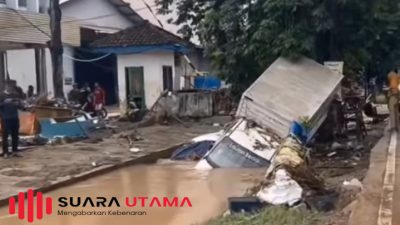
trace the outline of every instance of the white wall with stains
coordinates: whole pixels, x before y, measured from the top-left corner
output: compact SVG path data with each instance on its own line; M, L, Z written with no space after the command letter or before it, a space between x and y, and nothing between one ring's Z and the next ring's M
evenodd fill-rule
M25 49L23 50L15 50L7 51L7 58L8 70L11 79L16 80L19 86L26 92L29 85L35 86L35 93L37 89L36 76L36 69L35 56L34 49ZM52 68L50 52L47 48L46 51L46 69L47 85L47 89L49 96L53 96L54 91L53 87ZM64 57L64 79L68 77L74 79L74 65L72 60L68 58ZM65 46L64 50L64 54L71 56L73 56L73 49ZM64 85L64 94L66 95L72 89L72 85Z
M63 16L75 18L81 20L81 25L85 26L89 26L93 28L97 28L102 31L107 31L112 33L132 26L132 22L125 17L107 0L82 0L80 1L68 1L62 4L61 8Z
M127 103L126 82L125 67L144 67L144 81L145 101L147 108L150 108L156 101L159 96L163 90L163 75L162 66L172 66L173 80L175 77L174 54L171 52L152 52L148 53L123 55L117 55L118 75L118 83L120 106L122 113L126 110Z

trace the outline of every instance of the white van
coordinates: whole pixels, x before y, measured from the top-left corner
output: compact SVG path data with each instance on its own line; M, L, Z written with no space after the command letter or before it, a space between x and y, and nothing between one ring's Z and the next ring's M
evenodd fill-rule
M272 159L275 155L280 144L279 137L263 129L251 121L245 119L241 119L225 134L221 138L198 164L195 168L200 169L223 168L251 168L268 167Z

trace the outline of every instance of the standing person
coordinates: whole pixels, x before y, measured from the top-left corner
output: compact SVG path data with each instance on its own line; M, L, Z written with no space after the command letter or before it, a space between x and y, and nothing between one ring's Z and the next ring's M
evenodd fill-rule
M82 88L81 90L80 101L81 106L82 104L82 109L87 112L92 112L93 110L92 111L93 106L92 101L92 95L90 87L88 83L85 83Z
M16 80L9 80L10 89L12 89L14 95L16 95L16 97L21 99L25 99L26 97L25 93L24 93L22 88L19 86L18 85Z
M94 105L95 111L97 116L100 117L101 110L102 110L105 104L105 92L103 88L96 82L94 86Z
M74 83L76 84L73 84L73 88L68 94L68 101L74 104L80 103L81 99L80 100L81 96L81 92L78 87L78 84Z
M399 84L400 86L398 70L397 68L391 71L388 76L389 85L388 100L388 105L390 116L390 121L391 131L398 131L399 125Z
M2 94L0 98L0 113L2 129L2 139L3 157L7 158L10 156L20 156L16 152L18 151L19 133L19 120L18 109L22 107L21 100L16 90L9 85L6 85L6 90ZM11 134L12 146L12 151L13 152L9 153L8 148L8 138Z
M31 85L28 86L27 97L28 99L34 97L34 87Z

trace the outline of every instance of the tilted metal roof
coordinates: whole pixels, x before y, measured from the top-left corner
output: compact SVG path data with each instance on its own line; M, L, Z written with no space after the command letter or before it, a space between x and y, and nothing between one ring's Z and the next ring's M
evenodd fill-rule
M329 103L333 98L334 94L338 92L339 85L343 76L310 59L303 57L295 60L291 60L281 57L274 62L246 91L243 95L237 111L237 116L253 120L262 126L274 130L278 136L284 137L288 134L291 122L295 121L299 121L303 118L307 118L314 128L320 125L325 117L329 107Z

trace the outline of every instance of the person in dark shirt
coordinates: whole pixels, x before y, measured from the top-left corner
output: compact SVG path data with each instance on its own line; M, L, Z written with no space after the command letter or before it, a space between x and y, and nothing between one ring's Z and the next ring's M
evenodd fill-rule
M19 133L19 120L18 109L22 107L21 101L18 94L15 89L11 88L10 86L6 86L6 90L2 94L0 97L0 112L2 131L2 137L3 157L7 158L10 156L20 156L16 152L18 151ZM12 151L11 154L8 150L8 138L11 134L12 146Z
M73 87L73 88L68 94L68 100L72 103L76 104L81 102L81 92L78 87L78 84L74 84Z
M88 112L92 112L94 111L93 102L93 95L91 91L91 89L88 83L85 83L81 90L81 104L84 111Z
M31 98L34 97L34 88L31 84L30 86L29 84L27 94L27 98Z
M16 80L10 80L9 79L8 84L13 91L13 95L14 95L19 98L21 99L25 99L26 98L26 94L24 93L22 88L17 84Z

